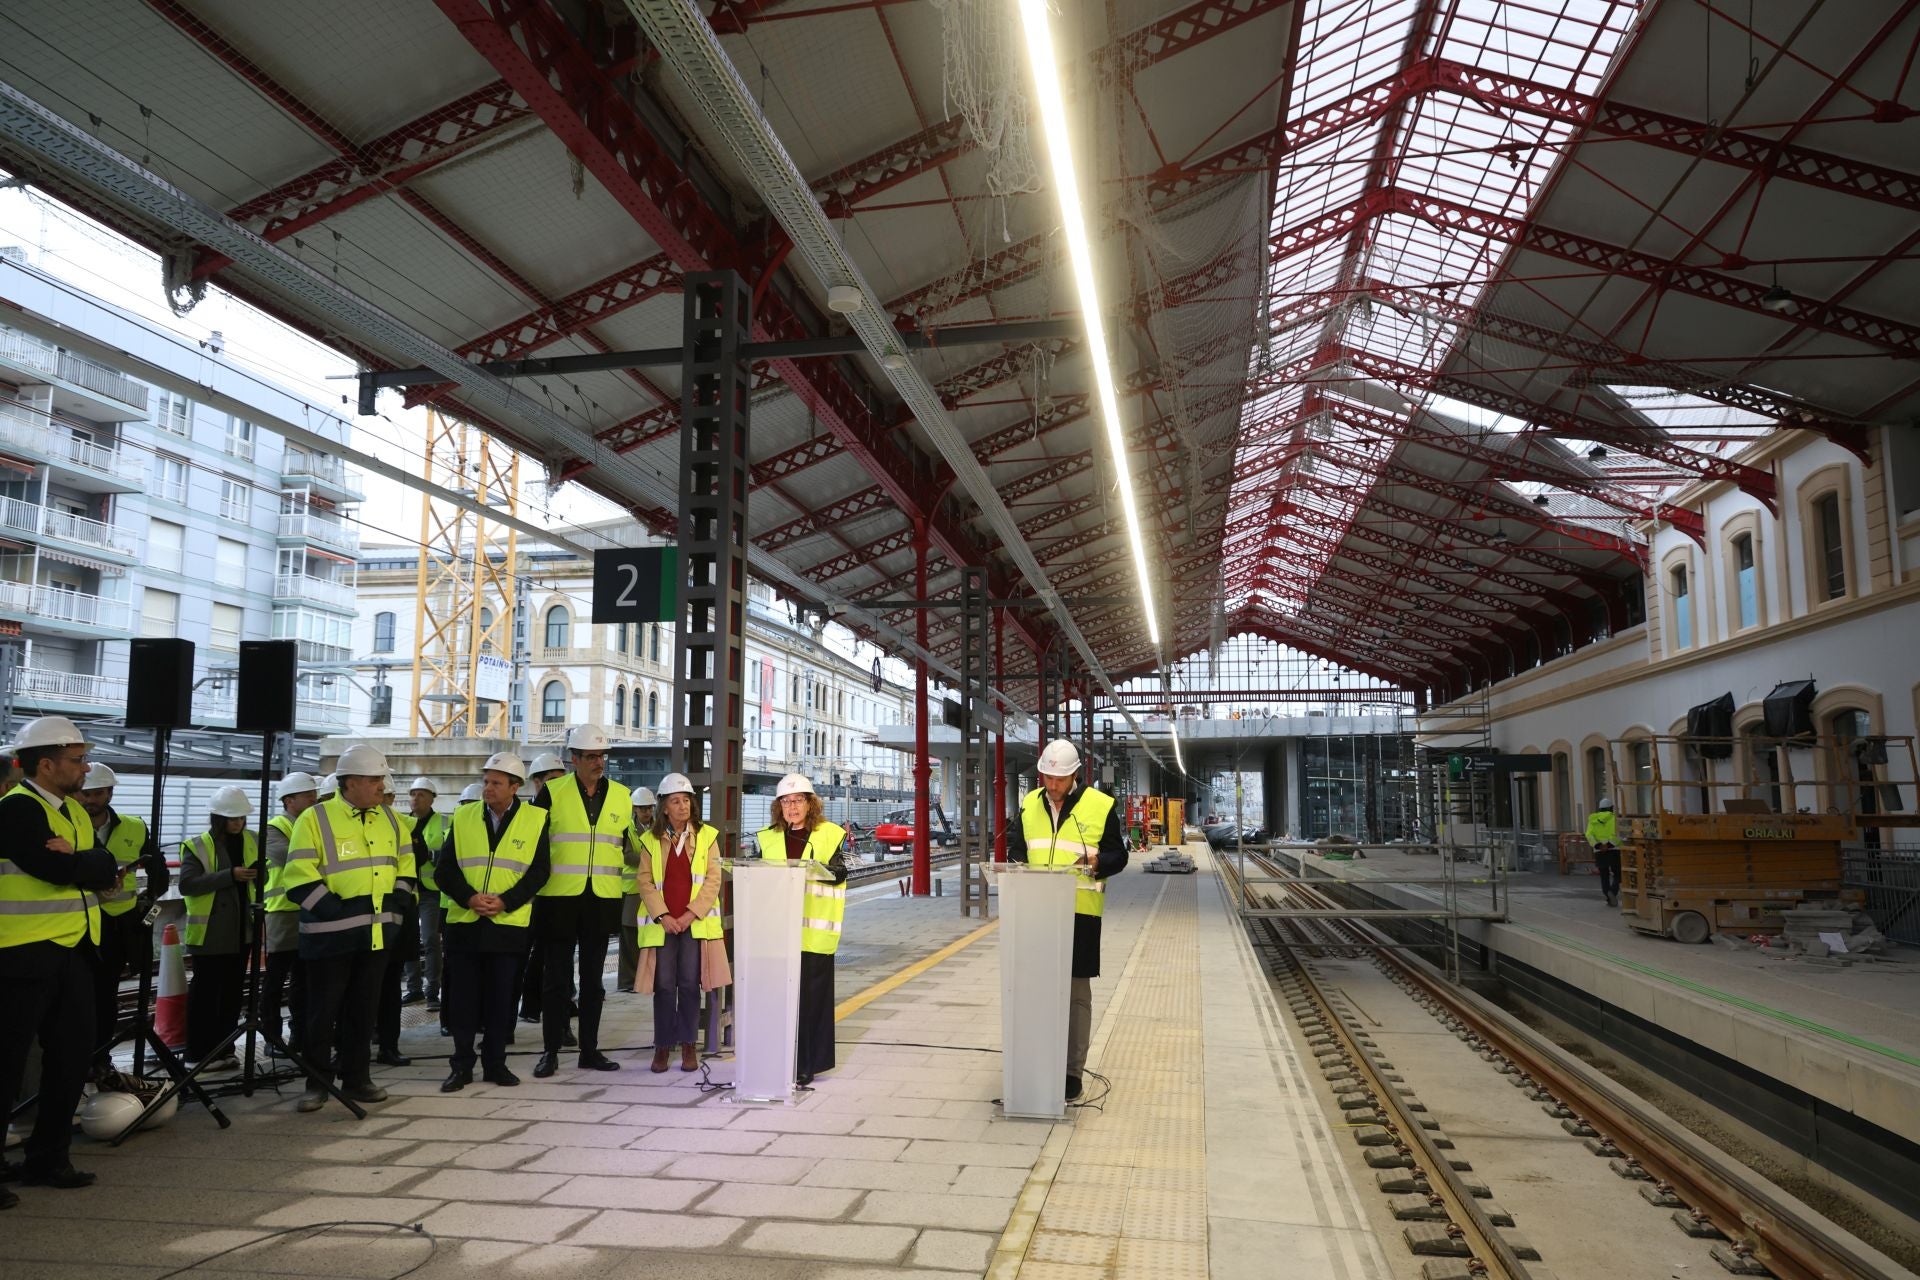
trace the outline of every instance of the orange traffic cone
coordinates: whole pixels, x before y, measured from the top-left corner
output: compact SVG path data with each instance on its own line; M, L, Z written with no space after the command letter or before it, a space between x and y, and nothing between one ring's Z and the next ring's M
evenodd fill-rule
M178 1049L187 1042L187 982L177 925L169 923L163 933L157 997L154 1009L154 1028L161 1041L170 1048Z

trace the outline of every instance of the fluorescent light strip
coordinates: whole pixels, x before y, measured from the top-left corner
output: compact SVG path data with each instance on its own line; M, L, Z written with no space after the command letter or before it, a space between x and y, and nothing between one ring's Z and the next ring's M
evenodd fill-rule
M1169 717L1169 729L1177 767L1184 777L1187 773L1181 750L1180 741L1177 725L1177 713Z
M1018 0L1028 55L1076 286L1086 328L1087 345L1096 378L1096 390L1117 477L1148 637L1156 649L1161 644L1141 530L1093 266L1092 251L1073 160L1056 54L1051 36L1047 0Z

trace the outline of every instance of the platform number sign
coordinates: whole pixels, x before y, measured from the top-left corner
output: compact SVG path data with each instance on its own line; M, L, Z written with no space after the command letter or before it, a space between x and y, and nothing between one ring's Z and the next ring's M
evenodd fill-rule
M677 547L600 549L595 551L592 602L592 622L613 624L674 621L679 567Z

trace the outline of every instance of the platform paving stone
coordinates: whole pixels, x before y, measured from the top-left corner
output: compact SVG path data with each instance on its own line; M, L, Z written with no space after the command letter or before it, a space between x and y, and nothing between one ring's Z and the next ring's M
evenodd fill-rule
M933 1198L900 1192L875 1191L868 1195L854 1216L855 1221L865 1222L907 1224L963 1230L995 1231L1005 1224L1014 1206L1014 1197L985 1197L949 1194Z
M950 1268L970 1273L983 1271L996 1239L992 1234L941 1230L927 1230L922 1232L908 1260L916 1267L933 1267Z
M762 1151L780 1135L770 1131L740 1131L732 1129L683 1129L663 1128L652 1131L635 1144L645 1150L678 1154L708 1153L713 1154L750 1155Z
M888 1161L897 1159L907 1147L908 1140L892 1138L865 1138L815 1134L783 1134L765 1149L765 1154L773 1157L786 1156L814 1159L831 1158Z
M520 1167L527 1172L573 1174L594 1174L635 1178L649 1177L658 1174L673 1158L671 1153L626 1149L592 1148L555 1148L533 1158Z
M911 1227L831 1223L767 1222L754 1227L741 1246L747 1251L848 1260L888 1261L900 1258L912 1244L918 1232Z
M610 1210L599 1214L569 1238L569 1243L607 1245L646 1251L668 1249L681 1250L714 1249L726 1243L747 1224L743 1218ZM670 1273L678 1273L677 1263Z
M832 1220L844 1217L866 1193L858 1189L801 1186L776 1186L735 1184L717 1188L697 1205L698 1212L749 1217L785 1217L815 1220Z
M812 1161L800 1158L779 1158L767 1156L692 1155L683 1157L669 1164L663 1172L666 1176L710 1181L785 1184L796 1183L812 1168Z
M486 1203L446 1205L426 1217L422 1226L437 1236L479 1238L544 1243L557 1241L594 1212L588 1209Z
M684 1209L713 1188L713 1184L675 1179L596 1175L580 1175L567 1180L560 1186L540 1197L544 1203L595 1208L667 1211Z
M826 1159L818 1162L802 1180L802 1184L880 1190L893 1190L923 1194L942 1194L948 1191L965 1172L956 1165L907 1165L896 1162Z
M526 1172L501 1172L467 1169L444 1169L433 1173L416 1185L411 1193L455 1201L477 1200L510 1203L528 1203L536 1201L566 1181L563 1175Z

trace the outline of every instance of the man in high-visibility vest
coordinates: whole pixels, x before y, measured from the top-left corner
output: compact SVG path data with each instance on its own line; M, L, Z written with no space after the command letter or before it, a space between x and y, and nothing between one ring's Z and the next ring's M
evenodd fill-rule
M1027 793L1007 840L1008 861L1080 868L1076 905L1065 1095L1070 1100L1079 1097L1091 1030L1091 980L1099 975L1100 937L1107 879L1125 869L1129 860L1114 799L1097 789L1077 783L1081 760L1072 743L1063 739L1050 742L1040 755L1037 767L1041 787Z
M605 776L608 741L598 726L586 725L569 732L568 745L573 772L551 780L532 803L548 811L552 871L538 895L534 916L536 945L542 951L544 1051L532 1072L538 1079L554 1075L564 1040L576 955L578 965L579 1067L610 1072L620 1067L598 1049L598 1030L605 996L603 973L609 942L618 926L633 841L631 792Z
M412 781L409 791L410 815L413 821L420 892L418 914L422 959L409 963L403 1004L425 1000L429 1012L438 1012L441 1000L441 933L443 906L435 878L434 862L450 831L450 817L436 812L437 787L429 777L419 776Z
M539 933L535 928L535 940L520 978L519 1018L523 1023L543 1024L544 949L538 941ZM565 775L567 771L564 763L556 753L546 752L535 757L529 764L529 782L536 796L552 781ZM563 1038L563 1045L576 1043L569 1027ZM573 1014L573 1004L569 1002L567 1015L569 1023Z
M652 827L657 802L654 792L645 786L633 790L633 829L635 836L624 886L619 943L616 986L619 991L632 995L640 957L639 936L641 898L639 884L640 837Z
M454 1093L472 1082L476 1033L485 1031L480 1050L484 1080L500 1086L517 1086L521 1080L506 1066L505 1051L513 1029L515 979L531 943L534 898L550 874L549 812L517 799L526 768L518 756L505 751L491 756L483 768L482 803L461 805L451 819L452 835L441 847L437 880L446 896L447 1012L454 1043L449 1074L440 1091Z
M205 1062L214 1071L238 1069L238 1058L228 1051L216 1059L210 1056L238 1025L243 1010L246 961L257 943L251 898L261 870L261 852L248 821L254 807L244 788L226 785L211 796L208 827L180 845L180 887L187 909L186 945L193 964L188 991L186 1062L191 1067Z
M304 1045L314 1073L297 1105L300 1111L317 1111L327 1100L327 1064L337 1048L342 1091L356 1102L381 1102L389 1096L370 1077L370 1041L385 969L397 945L405 907L415 894L416 870L413 849L394 810L381 802L387 767L383 753L373 746L356 743L341 754L335 772L339 792L305 810L296 823L281 881L286 895L300 909L300 952L308 977L308 1023Z
M1617 842L1617 819L1612 798L1601 798L1595 811L1588 817L1585 834L1593 852L1604 898L1608 906L1617 906L1621 875L1621 855Z
M16 1174L25 1185L73 1189L92 1185L95 1175L74 1170L70 1158L71 1123L86 1080L95 1032L93 965L102 934L101 897L117 889L123 874L112 852L94 846L93 827L75 796L88 773L87 743L71 719L53 715L29 721L6 753L17 757L24 778L0 800L0 1117L12 1111L29 1051L36 1039L42 1048L38 1112L20 1168L0 1162L0 1209L14 1207L19 1199L4 1183Z
M111 1068L110 1049L117 1031L119 982L130 967L137 976L152 963L152 930L146 919L153 902L166 892L172 878L164 856L141 819L118 813L111 807L118 776L106 764L92 763L77 798L93 824L95 847L109 850L121 868L119 885L102 896L102 935L96 971L95 1004L97 1016L94 1065L96 1074Z
M305 969L299 958L298 905L286 898L283 877L296 821L317 799L318 781L309 773L294 770L281 779L277 791L282 811L269 819L264 852L268 878L263 890L265 962L261 1015L277 1036L280 1032L283 997L288 1010L286 1045L298 1054L305 1034L306 994ZM268 1053L278 1057L279 1050L270 1043Z

